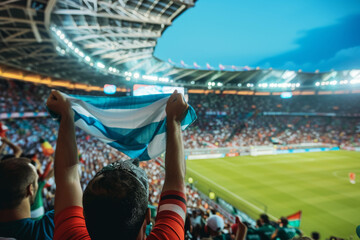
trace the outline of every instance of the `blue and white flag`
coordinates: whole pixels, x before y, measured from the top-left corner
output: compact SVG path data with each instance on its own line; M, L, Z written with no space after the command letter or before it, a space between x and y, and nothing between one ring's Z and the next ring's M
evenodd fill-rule
M166 147L166 114L165 110L169 94L149 95L145 96L127 97L108 97L68 95L61 93L70 100L71 106L75 113L75 125L91 135L97 138L122 152L132 158L138 158L141 160L147 160L155 158L165 151ZM186 115L181 123L182 130L186 129L189 125L195 121L197 117L194 109L189 105Z

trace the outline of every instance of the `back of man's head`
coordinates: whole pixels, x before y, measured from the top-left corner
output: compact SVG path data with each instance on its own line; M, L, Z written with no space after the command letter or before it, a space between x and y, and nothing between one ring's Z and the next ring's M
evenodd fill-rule
M36 185L36 173L34 167L31 166L31 160L26 158L10 158L0 162L0 191L1 195L0 200L0 210L7 209L12 209L16 208L20 204L22 200L28 196L28 185L32 184Z
M283 227L287 227L288 223L288 219L284 217L282 217L281 216L280 221Z
M262 222L266 224L270 224L270 222L269 218L267 214L262 214L261 213L260 218L262 221Z
M147 210L148 198L148 186L145 172L141 173L140 169L129 169L129 161L125 168L123 163L119 162L106 167L98 173L89 183L84 192L83 199L84 215L87 229L92 240L103 239L112 239L117 238L127 240L135 240L144 221Z

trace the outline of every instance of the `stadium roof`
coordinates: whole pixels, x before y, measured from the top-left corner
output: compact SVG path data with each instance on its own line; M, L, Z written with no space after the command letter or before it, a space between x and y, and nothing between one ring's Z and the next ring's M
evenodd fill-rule
M318 73L306 73L283 70L255 70L233 71L209 70L182 68L156 58L153 54L157 41L167 27L171 26L174 19L187 9L194 6L196 0L23 0L5 0L0 3L0 63L9 66L55 78L99 86L110 83L120 86L130 86L134 83L156 83L179 85L195 88L205 88L220 87L225 89L262 87L279 86L276 84L286 84L294 86L314 86L315 82L338 82L355 78L360 78L360 71L349 71Z

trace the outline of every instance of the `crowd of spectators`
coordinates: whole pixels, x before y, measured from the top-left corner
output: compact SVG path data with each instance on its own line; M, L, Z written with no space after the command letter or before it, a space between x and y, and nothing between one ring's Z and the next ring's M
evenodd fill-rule
M189 104L193 106L198 116L198 120L183 133L185 149L228 147L237 147L278 144L282 145L316 142L350 146L360 144L360 117L336 117L274 116L262 115L264 111L299 112L316 112L357 113L357 107L360 103L359 98L354 96L342 96L336 99L328 96L297 96L292 99L283 100L275 96L270 97L226 95L199 95L195 94L189 96ZM35 118L1 120L3 124L7 126L7 139L21 148L23 156L36 157L43 172L50 158L43 155L39 138L46 139L55 150L58 123L47 116ZM0 91L5 94L0 95L0 113L23 112L46 112L45 101L50 88L40 85L10 81L0 80ZM98 171L112 162L129 158L108 145L90 136L81 130L76 129L77 143L81 165L81 185L83 190ZM209 233L205 229L207 220L214 216L219 216L200 195L196 190L188 185L187 190L187 200L188 208L186 231L188 239L198 239L209 237ZM141 163L141 167L147 172L149 180L149 203L156 207L160 197L164 180L163 164L161 158ZM44 203L46 210L53 209L54 203L55 183L51 177L43 193ZM259 230L264 226L264 222L259 221L257 226L248 225L248 239L262 239ZM234 238L235 231L229 219L222 217L224 224L219 226L228 239ZM281 222L272 224L272 235L280 225L286 227L285 219ZM70 91L63 89L65 93L89 94L81 91ZM11 154L11 148L7 147L1 155ZM250 238L253 233L254 237Z

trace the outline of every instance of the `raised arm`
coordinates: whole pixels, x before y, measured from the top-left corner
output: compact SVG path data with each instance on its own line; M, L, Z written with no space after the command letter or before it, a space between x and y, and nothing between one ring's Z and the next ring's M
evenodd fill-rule
M78 206L82 207L82 191L80 183L80 177L78 171L78 158L75 134L74 117L74 113L68 100L57 91L53 90L52 91L47 101L47 107L52 111L60 115L61 118L55 154L55 159L54 163L56 187L55 202L55 215L62 211L64 209L71 206Z
M170 190L180 191L185 193L185 175L186 167L185 163L184 152L181 129L181 121L188 107L188 105L185 101L182 94L178 93L175 89L175 91L170 97L167 103L166 109L167 117L167 136L166 145L165 168L165 180L163 188L163 192Z
M3 144L0 149L0 153L2 152L5 146L5 144L9 146L13 151L14 152L14 156L17 158L21 156L22 152L23 152L21 148L10 141L8 138L5 137L0 140L4 143Z

